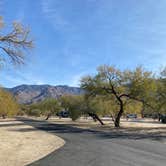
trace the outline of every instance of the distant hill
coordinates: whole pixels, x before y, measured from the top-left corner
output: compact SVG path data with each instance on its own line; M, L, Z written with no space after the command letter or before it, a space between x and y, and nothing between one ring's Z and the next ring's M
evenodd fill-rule
M69 94L72 95L76 95L83 94L83 90L80 88L76 87L72 87L64 85L53 86L49 85L21 85L13 88L6 88L6 90L10 91L16 98L19 103L24 104L28 104L35 103L41 101L42 101L46 98L59 98L60 96Z

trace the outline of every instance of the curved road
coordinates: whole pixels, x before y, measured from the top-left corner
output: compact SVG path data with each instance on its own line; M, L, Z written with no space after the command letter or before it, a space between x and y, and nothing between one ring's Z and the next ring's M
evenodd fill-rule
M58 150L39 160L29 165L30 166L166 166L166 145L162 141L166 137L157 137L140 134L131 134L116 132L103 132L85 129L80 129L72 127L68 125L51 124L46 122L37 121L33 120L23 119L21 120L29 125L33 126L38 129L53 133L62 138L67 142L63 147Z

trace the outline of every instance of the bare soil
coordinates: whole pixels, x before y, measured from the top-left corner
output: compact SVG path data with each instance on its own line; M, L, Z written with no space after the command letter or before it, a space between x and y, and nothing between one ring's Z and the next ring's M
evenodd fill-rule
M42 131L40 131L34 128L14 119L6 119L4 120L0 119L0 144L1 142L0 149L0 166L23 166L28 164L45 156L64 145L65 141L60 138L56 136L46 132Z
M115 128L113 123L110 118L103 118L102 120L104 121L105 125L101 126L98 122L94 122L91 118L81 118L74 122L69 118L62 118L60 119L56 117L53 117L49 119L49 122L53 123L62 124L66 124L71 125L75 127L86 129L91 129L99 131L110 132L116 132L118 135L119 131L121 133L137 134L141 134L145 136L147 135L153 137L161 138L165 138L165 139L162 139L164 144L166 144L166 129L166 124L162 124L162 123L152 119L141 119L141 118L125 120L127 119L121 119L121 127L119 128Z

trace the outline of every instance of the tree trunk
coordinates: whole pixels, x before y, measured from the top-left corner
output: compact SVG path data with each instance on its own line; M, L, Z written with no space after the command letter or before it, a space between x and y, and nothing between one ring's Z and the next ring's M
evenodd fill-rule
M93 113L88 113L88 115L92 117L94 121L99 121L101 125L105 125L104 124L100 118L99 118L97 114Z
M115 127L120 127L120 119L124 111L123 108L123 102L124 101L120 100L120 109L118 114L116 118L114 123Z
M99 119L98 115L95 114L95 118L99 121L101 125L105 125L104 124L100 118Z
M161 114L159 112L158 114L158 119L159 123L161 119Z
M144 118L144 111L145 107L144 102L142 107L141 114L141 118Z
M114 117L111 113L111 118L113 122L115 121Z
M45 120L48 120L50 118L51 114L48 114Z

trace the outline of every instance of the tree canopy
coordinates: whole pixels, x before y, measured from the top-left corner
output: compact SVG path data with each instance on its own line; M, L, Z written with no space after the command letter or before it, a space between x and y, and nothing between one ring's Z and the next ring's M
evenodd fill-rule
M134 100L145 104L150 106L147 101L150 95L155 89L155 84L153 84L153 76L151 72L146 71L141 67L137 67L134 71L130 70L126 70L122 71L112 66L110 66L104 65L99 67L95 76L87 76L81 79L81 86L86 92L88 96L98 96L96 95L104 96L108 98L118 105L120 111L116 111L115 120L115 126L119 128L120 122L120 118L124 112L124 108L126 104L130 100Z
M28 106L27 107L25 112L30 115L38 116L42 115L46 116L46 120L47 120L51 117L50 116L54 115L60 111L61 109L61 108L60 104L58 100L53 98L48 98L40 102L32 104Z
M19 106L13 96L8 92L1 88L0 89L0 116L2 116L4 118L8 116L9 116L9 117L17 114L19 110Z

